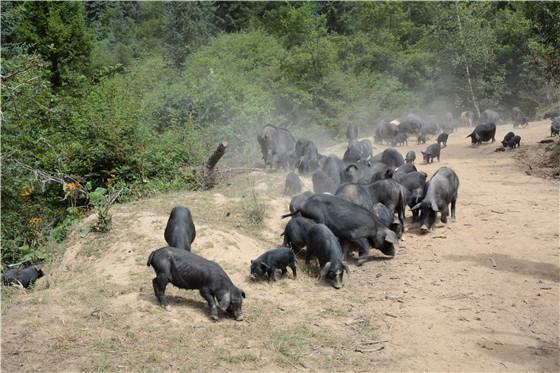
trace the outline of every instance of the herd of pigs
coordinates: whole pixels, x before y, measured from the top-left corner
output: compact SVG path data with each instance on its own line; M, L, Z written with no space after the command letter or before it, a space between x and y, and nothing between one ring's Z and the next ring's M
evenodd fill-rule
M297 276L296 255L304 255L306 267L310 268L311 259L317 258L319 278L337 289L343 287L343 275L350 272L346 261L352 259L359 266L370 259L370 248L376 249L389 258L395 256L399 240L405 230L405 210L407 205L412 213L412 221L419 223L421 232L426 233L433 229L439 212L441 222L446 224L449 214L454 221L459 185L459 176L450 167L441 167L430 177L415 167L416 154L410 150L404 157L394 146L374 155L371 141L358 139L358 127L351 125L347 127L346 134L348 145L342 159L335 155L321 155L313 141L295 138L288 129L267 124L257 136L265 166L275 170L282 169L287 171L284 194L290 196L289 212L281 217L290 219L284 229L282 246L264 253L250 262L250 277L254 280L267 279L271 282L276 280L276 273L279 269L283 278L289 266L295 280ZM218 308L238 320L243 320L242 303L246 296L245 292L234 284L220 265L191 252L191 245L197 235L191 212L187 207L177 206L172 210L165 229L164 237L169 246L155 250L149 256L147 265L152 266L156 274L152 282L155 294L161 306L171 309L164 293L168 282L181 289L197 289L209 305L211 318L218 321ZM446 147L449 134L453 132L458 124L475 127L469 136L473 145L495 140L496 124L500 119L497 113L487 109L479 119L471 112L462 112L459 121L454 121L450 112L439 118L424 118L410 113L404 120L384 121L377 125L374 132L374 143L386 143L393 146L408 144L409 137L416 135L418 144L425 143L432 136L437 140L421 152L425 164L440 160L441 150ZM30 263L23 268L7 270L3 276L3 283L27 287L44 275L40 266ZM551 136L560 136L560 108L545 112L544 119L551 118ZM509 131L502 141L503 149L520 147L521 137ZM512 109L513 127L528 126L528 120L517 107ZM304 187L300 176L311 175L313 191L302 192ZM358 257L352 256L355 249Z

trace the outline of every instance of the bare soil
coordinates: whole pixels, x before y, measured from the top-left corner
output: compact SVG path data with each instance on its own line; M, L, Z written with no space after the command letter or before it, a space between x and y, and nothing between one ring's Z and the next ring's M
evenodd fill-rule
M212 191L172 193L114 207L112 232L80 237L80 226L65 243L64 252L51 265L48 276L28 291L11 288L2 290L2 371L7 372L38 371L201 371L283 370L355 371L559 371L559 189L557 181L527 174L527 165L515 159L515 154L533 155L533 145L548 133L548 121L530 123L528 128L514 130L523 137L521 149L495 153L498 143L471 147L464 128L450 136L439 163L417 166L431 175L444 164L455 169L461 180L456 221L423 235L410 223L394 260L374 260L360 267L350 264L351 274L343 289L337 290L321 284L305 270L300 259L298 279L282 279L273 284L251 282L248 277L250 259L282 242L280 234L287 221L279 219L287 210L289 199L281 196L285 175L259 172L238 176ZM164 245L163 232L170 209L178 204L191 207L197 229L193 251L220 263L236 284L248 293L244 305L245 321L239 323L223 315L219 322L210 321L207 305L197 292L167 287L172 309L168 313L157 304L152 288L153 269L145 265L149 252ZM266 215L261 225L249 224L250 199L253 189L266 205ZM498 126L498 141L512 126ZM425 148L412 144L399 150L403 152ZM327 150L341 154L345 145L337 145Z

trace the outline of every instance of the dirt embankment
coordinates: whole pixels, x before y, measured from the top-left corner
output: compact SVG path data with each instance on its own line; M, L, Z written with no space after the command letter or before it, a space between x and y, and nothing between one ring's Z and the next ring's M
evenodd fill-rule
M211 192L172 193L114 208L114 229L106 235L91 234L82 239L77 231L66 243L65 254L53 264L48 278L31 291L3 290L2 319L2 368L5 372L80 370L118 371L207 370L301 370L390 371L394 370L483 371L559 371L559 287L558 182L526 174L516 155L531 163L535 143L547 134L547 122L534 122L527 128L514 131L523 137L521 149L495 153L496 144L470 147L464 129L451 135L439 163L418 166L431 175L443 164L454 168L461 179L456 222L419 236L414 228L407 231L394 260L376 260L359 267L350 264L351 275L344 288L338 291L320 284L304 270L301 259L298 280L286 279L271 285L248 281L249 260L281 242L280 234L285 223L279 216L287 210L288 199L280 196L284 175L258 172L237 177ZM148 253L164 244L163 232L170 209L179 204L191 207L198 231L192 250L220 263L238 286L247 292L244 323L225 318L216 323L209 320L207 305L198 293L167 287L172 310L166 313L157 304L152 288L153 270L145 265ZM247 200L253 188L266 203L267 215L262 226L251 226L246 217ZM498 139L512 126L498 126ZM412 144L401 151L424 148ZM329 150L341 153L343 146L335 146Z
M527 145L522 148L515 154L515 158L525 166L527 174L534 175L547 178L560 179L560 138L548 138L543 140L551 142L536 143Z

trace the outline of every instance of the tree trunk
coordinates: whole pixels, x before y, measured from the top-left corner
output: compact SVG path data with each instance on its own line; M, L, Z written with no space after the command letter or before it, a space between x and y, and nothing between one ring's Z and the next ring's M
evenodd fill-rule
M470 72L469 66L466 54L463 54L464 64L467 80L473 104L477 113L479 119L481 114L474 92ZM466 49L464 37L462 27L457 0L455 1L459 32L464 52Z
M214 152L208 159L206 165L205 188L210 189L216 184L215 178L215 174L214 170L218 162L224 155L228 145L227 142L224 141L219 144L217 148Z
M59 88L61 85L61 73L59 67L59 59L57 55L55 55L51 57L51 78L50 76L51 83L54 88Z

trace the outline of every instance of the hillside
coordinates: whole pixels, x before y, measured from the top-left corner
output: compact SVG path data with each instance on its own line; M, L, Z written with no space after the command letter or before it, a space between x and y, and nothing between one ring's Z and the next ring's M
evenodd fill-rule
M268 284L249 281L249 260L282 242L280 234L286 221L279 218L287 209L289 199L281 196L285 173L255 172L231 178L212 191L171 193L113 207L113 228L109 233L80 236L80 228L89 223L86 219L71 235L44 277L33 290L4 289L2 307L2 370L6 372L37 371L160 371L164 370L205 371L280 370L363 371L430 370L447 371L560 371L558 326L560 273L558 243L558 182L529 175L513 154L520 151L532 154L536 142L548 134L549 121L531 122L528 128L514 130L522 136L522 149L495 153L496 144L471 147L464 128L451 135L439 163L417 166L431 175L441 166L451 166L461 178L456 221L423 236L410 224L394 260L374 260L358 268L350 262L350 276L342 290L320 284L305 271L302 258L298 264L300 276ZM191 208L198 233L192 251L220 263L236 284L247 292L242 323L223 316L217 323L210 320L206 303L197 292L167 287L172 311L166 312L158 305L152 289L153 269L145 266L149 252L164 245L163 233L170 209L177 204ZM246 211L254 192L266 205L266 217L262 225L250 225ZM496 138L500 140L512 125L499 126ZM321 151L343 153L343 144ZM424 149L412 142L400 151Z

